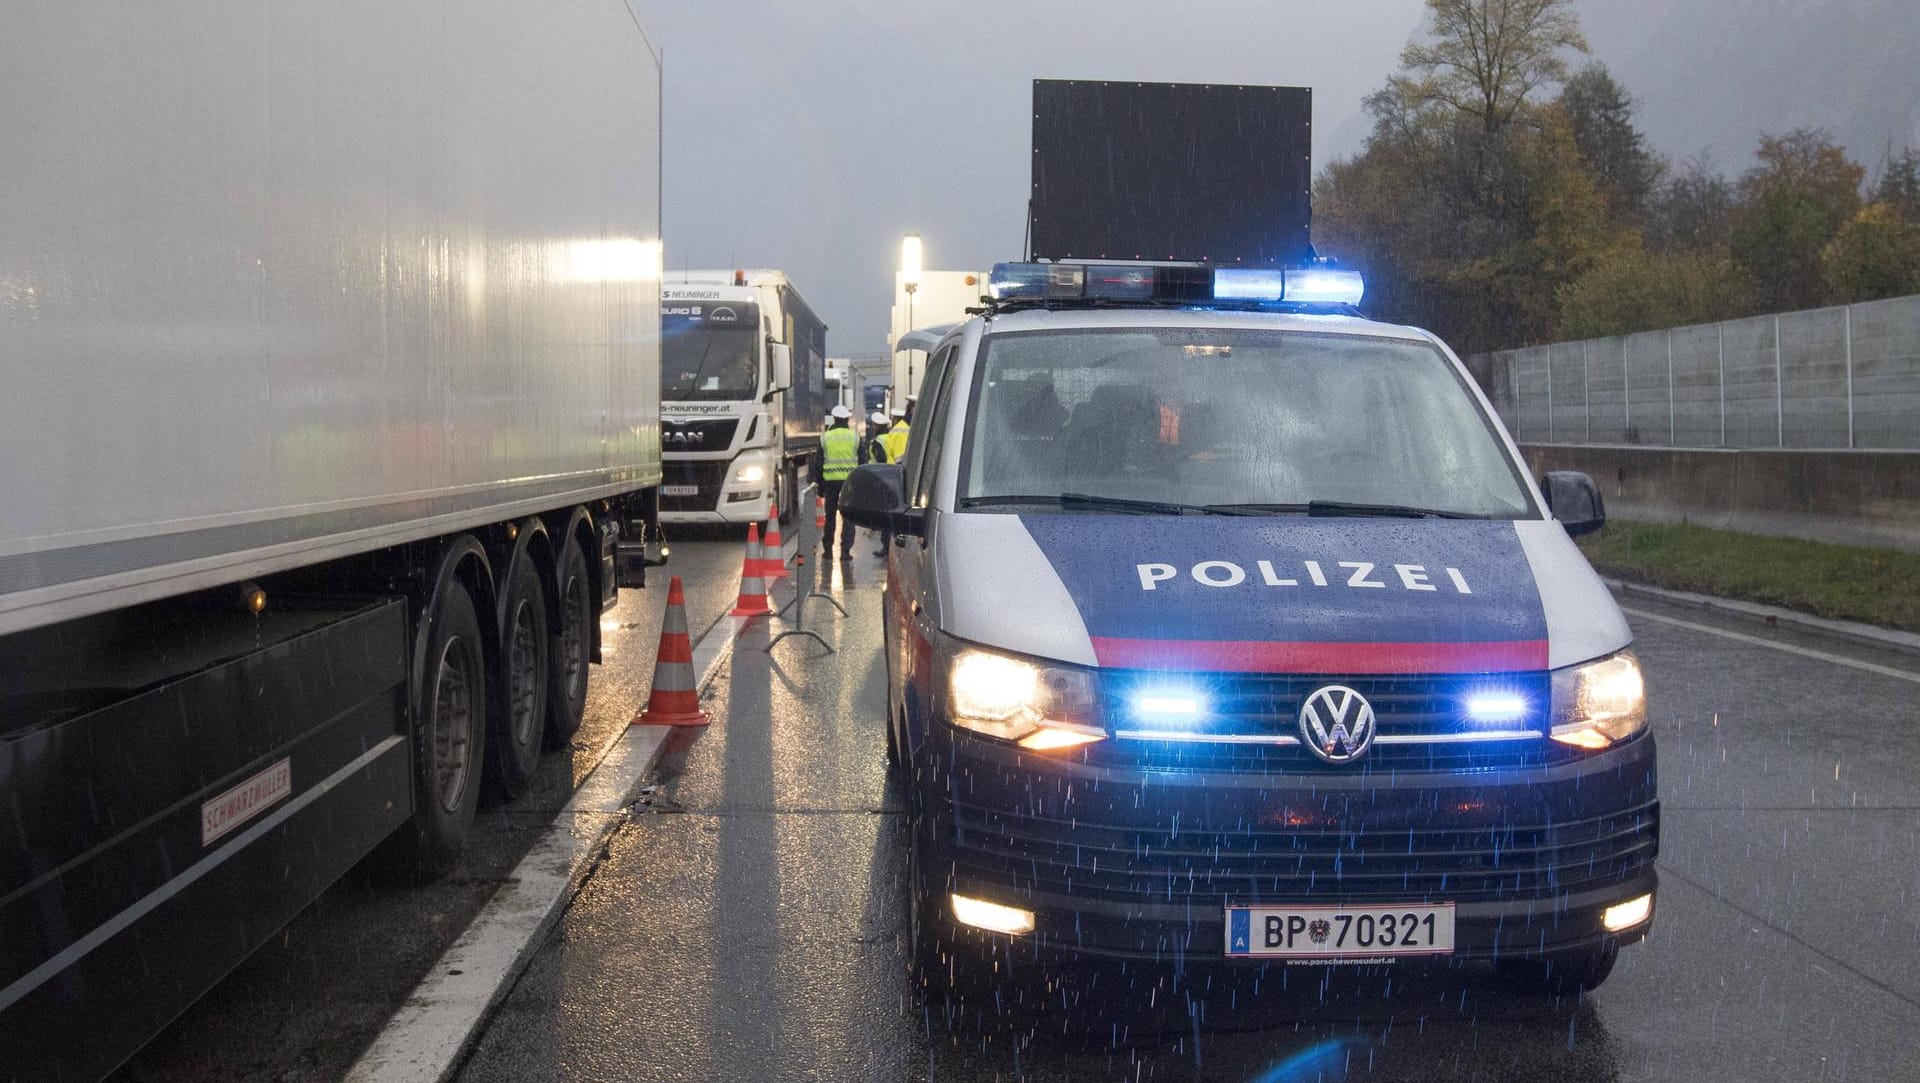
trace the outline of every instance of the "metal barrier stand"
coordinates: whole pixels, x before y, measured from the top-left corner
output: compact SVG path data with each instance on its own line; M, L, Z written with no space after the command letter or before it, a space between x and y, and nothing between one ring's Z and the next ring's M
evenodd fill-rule
M774 647L789 637L806 637L820 644L829 654L838 652L824 637L804 626L805 602L810 598L823 598L844 616L848 613L841 604L828 593L818 589L820 575L825 572L829 563L823 558L815 562L813 575L804 594L796 584L795 596L776 612L776 618L791 608L795 611L792 625L772 637L764 650L771 653ZM803 565L818 548L820 541L818 528L813 525L813 516L803 514L798 516L802 542L797 562ZM810 483L803 491L795 507L804 508L811 506L815 487Z

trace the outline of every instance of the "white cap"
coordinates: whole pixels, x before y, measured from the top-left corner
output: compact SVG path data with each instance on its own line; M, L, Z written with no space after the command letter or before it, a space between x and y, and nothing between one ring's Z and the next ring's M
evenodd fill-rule
M831 416L836 419L849 419L852 415L850 410L845 405L837 405L832 408Z
M896 408L891 411L891 415L895 418L905 418L905 410L902 408Z
M906 402L910 404L917 402L917 394L909 394L906 398Z
M871 415L869 420L875 424L886 424L887 418L883 412L876 410Z

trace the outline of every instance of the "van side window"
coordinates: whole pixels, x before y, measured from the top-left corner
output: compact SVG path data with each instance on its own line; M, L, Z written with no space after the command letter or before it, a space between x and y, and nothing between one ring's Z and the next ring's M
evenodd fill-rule
M923 509L930 501L945 445L944 435L955 376L957 370L958 344L946 350L946 362L937 374L938 382L924 423L927 428L921 462L914 487L910 491L910 506Z
M950 368L956 347L951 344L933 354L920 386L924 391L918 403L903 467L903 482L910 506L924 506L923 494L927 484L922 482L923 468L929 457L930 449L937 441L937 418L941 412L945 377Z

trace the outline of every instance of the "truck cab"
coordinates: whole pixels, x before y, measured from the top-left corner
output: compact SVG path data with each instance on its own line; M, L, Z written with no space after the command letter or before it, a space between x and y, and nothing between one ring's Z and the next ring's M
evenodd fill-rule
M823 413L830 405L825 376L825 327L781 271L693 272L669 276L662 288L662 448L665 477L659 497L662 523L744 524L764 518L769 505L777 503L786 515L817 450Z

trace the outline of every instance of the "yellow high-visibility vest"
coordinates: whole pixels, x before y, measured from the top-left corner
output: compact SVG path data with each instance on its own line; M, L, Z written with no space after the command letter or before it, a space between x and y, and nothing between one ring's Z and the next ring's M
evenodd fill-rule
M821 445L823 454L821 476L826 482L844 481L857 465L859 437L848 427L834 427L821 435Z
M893 427L879 438L880 445L886 450L889 463L901 463L907 447L910 429L905 419L894 422Z

